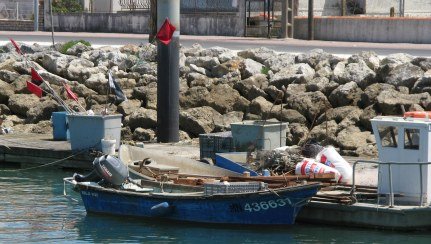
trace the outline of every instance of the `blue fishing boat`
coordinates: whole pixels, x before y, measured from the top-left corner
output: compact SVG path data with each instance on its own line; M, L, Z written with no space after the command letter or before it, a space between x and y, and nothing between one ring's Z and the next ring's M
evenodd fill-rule
M75 190L79 191L87 212L110 214L126 216L168 219L180 221L225 224L277 225L288 225L293 224L298 213L318 191L320 184L314 183L300 182L290 186L272 189L268 188L268 184L261 182L209 182L200 187L172 187L167 183L130 179L125 173L121 161L111 156L105 156L95 160L94 164L96 173L89 176L77 176L65 178L65 182L72 184ZM118 174L118 170L124 172Z

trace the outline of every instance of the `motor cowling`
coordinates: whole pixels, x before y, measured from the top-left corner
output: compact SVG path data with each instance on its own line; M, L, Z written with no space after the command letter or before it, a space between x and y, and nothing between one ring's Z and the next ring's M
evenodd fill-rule
M113 185L117 186L121 186L125 182L129 175L127 165L123 164L121 160L116 157L109 155L105 155L94 159L93 164L95 171L99 177Z

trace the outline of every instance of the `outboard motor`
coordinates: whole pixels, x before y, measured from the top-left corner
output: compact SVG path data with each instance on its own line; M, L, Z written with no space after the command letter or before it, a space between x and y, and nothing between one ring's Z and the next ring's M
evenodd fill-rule
M121 186L123 182L125 182L128 177L128 169L126 165L121 162L122 161L117 158L109 155L105 155L94 159L93 164L94 170L87 175L84 176L77 174L74 175L74 179L78 182L91 181L98 182L102 180L114 186Z

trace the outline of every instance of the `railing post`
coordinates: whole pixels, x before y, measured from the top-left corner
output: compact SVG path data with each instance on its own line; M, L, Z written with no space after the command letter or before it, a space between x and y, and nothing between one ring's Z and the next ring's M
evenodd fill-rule
M39 29L39 0L34 0L34 15L33 13L34 19L34 31L38 31Z
M420 206L423 206L423 183L422 178L423 180L422 172L423 174L422 166L423 165L419 164L420 171L420 175L419 180L420 178Z
M389 185L390 183L389 188L390 188L389 201L389 207L392 208L394 207L394 197L393 193L392 176L392 166L391 168L392 164L390 162L388 166L389 174Z
M16 2L16 20L20 19L19 18L19 2Z

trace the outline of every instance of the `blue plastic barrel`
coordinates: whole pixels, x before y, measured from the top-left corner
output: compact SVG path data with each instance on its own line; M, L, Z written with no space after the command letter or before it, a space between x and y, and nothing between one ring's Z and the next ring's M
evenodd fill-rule
M53 112L51 117L53 129L53 139L55 140L62 141L66 141L68 138L68 127L66 117L67 112Z

